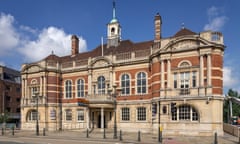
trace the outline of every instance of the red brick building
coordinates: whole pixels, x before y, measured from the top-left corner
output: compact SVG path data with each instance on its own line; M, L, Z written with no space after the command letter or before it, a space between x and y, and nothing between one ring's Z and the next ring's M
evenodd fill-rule
M223 37L220 32L216 32L208 31L196 33L186 28L182 28L172 36L164 38L162 36L162 21L161 17L158 13L154 19L155 31L155 38L152 40L135 43L129 40L121 40L121 27L119 22L115 16L115 6L113 9L113 18L107 26L107 43L100 45L91 51L79 53L78 48L78 38L74 34L72 37L72 54L62 57L52 54L40 61L22 65L22 99L21 103L22 121L22 129L35 129L36 119L39 119L40 128L45 128L49 130L70 129L115 128L125 131L139 131L157 133L160 125L163 129L163 135L212 135L217 131L220 136L223 132L222 128L223 90L223 58L224 50ZM36 109L36 99L38 96L38 115Z
M0 104L1 120L2 122L15 123L17 124L20 123L20 109L21 91L21 87L20 72L10 68L2 66L0 66Z

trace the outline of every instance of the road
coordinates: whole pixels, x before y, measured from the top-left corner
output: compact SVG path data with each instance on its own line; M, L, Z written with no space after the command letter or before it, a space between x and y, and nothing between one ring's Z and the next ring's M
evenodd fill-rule
M1 137L0 142L0 144L97 144L95 143L102 144L111 144L116 143L114 144L119 144L119 142L107 141L98 141L90 139L62 139L39 137L40 138L36 137L32 138L28 137Z

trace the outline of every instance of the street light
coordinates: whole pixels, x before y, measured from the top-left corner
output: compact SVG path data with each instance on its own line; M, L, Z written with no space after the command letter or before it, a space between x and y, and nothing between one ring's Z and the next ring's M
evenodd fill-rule
M116 89L117 85L113 85L114 91L113 95L114 99L114 134L113 138L116 139L117 139L117 129L116 116L116 94L117 96Z
M36 135L39 136L39 119L38 106L39 93L37 92L33 93L35 94L36 102L36 112L37 110L36 114L37 112L36 126Z

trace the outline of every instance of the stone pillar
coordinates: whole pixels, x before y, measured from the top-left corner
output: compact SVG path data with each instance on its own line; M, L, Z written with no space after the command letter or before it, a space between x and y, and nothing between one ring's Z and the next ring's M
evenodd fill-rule
M45 104L47 94L46 89L46 85L47 87L46 82L47 84L46 77L48 76L44 75L46 76L43 76L43 92L42 90L43 103ZM40 87L41 87L41 86L40 85ZM44 97L45 97L45 98L44 99Z
M164 60L161 60L161 89L165 88L164 87Z
M211 56L209 53L207 56L207 79L208 81L207 82L208 86L211 86L211 79L212 75L211 77L212 73L211 70L212 70L211 61Z
M199 77L200 87L203 87L204 85L204 68L203 55L201 55L200 58L200 76Z
M170 59L168 59L167 62L167 88L170 88L171 87L170 82L171 84L171 66Z
M88 94L92 94L92 73L90 69L88 72Z

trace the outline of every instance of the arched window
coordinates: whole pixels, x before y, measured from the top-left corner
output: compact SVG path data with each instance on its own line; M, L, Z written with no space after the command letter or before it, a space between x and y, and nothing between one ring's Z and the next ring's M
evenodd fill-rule
M72 96L72 82L69 80L68 79L65 83L65 97L67 98L71 98Z
M130 79L128 74L123 74L121 77L121 89L122 87L121 91L122 89L121 93L124 95L129 95L130 93Z
M36 110L32 110L28 112L27 117L27 121L36 121L38 117L39 120L41 118L39 117L41 116L37 115L37 111Z
M105 78L103 76L99 76L98 79L98 94L105 94Z
M84 97L84 81L81 79L80 78L77 82L77 97Z
M180 121L197 121L199 120L199 116L198 112L194 109L196 108L194 108L189 105L179 105L181 106L177 107L177 111L173 113L172 114L172 120L177 121L177 120Z
M146 74L143 72L141 72L137 74L137 93L140 94L146 94Z

